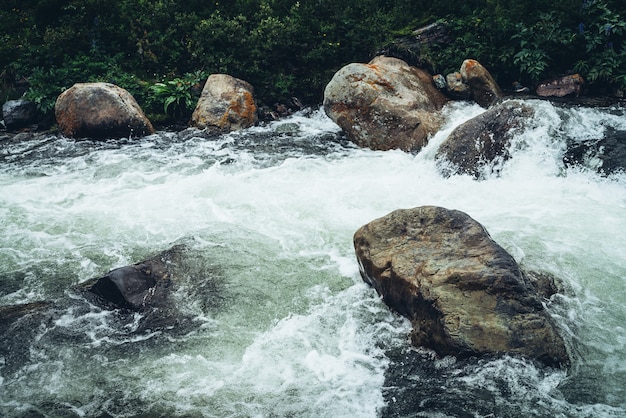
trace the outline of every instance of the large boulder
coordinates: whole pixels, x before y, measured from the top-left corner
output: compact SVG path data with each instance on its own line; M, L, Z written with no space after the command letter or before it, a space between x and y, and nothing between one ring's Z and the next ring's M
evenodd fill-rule
M509 148L516 131L528 124L534 114L533 108L518 101L509 101L498 104L455 128L438 149L436 156L441 170L447 175L455 173L469 174L477 178L482 178L486 175L499 172L503 163L510 158Z
M472 59L467 59L461 64L460 73L465 84L469 85L472 99L481 106L487 108L494 104L503 97L501 90L497 83L487 69L477 61Z
M233 131L247 128L255 125L258 121L257 107L255 103L253 87L247 82L225 74L213 74L208 77L196 107L192 115L192 125L201 129L213 129L223 131Z
M350 140L360 146L378 150L400 149L407 151L416 151L422 148L428 141L429 136L437 131L443 120L438 112L448 100L435 86L431 75L396 58L378 56L368 64L352 63L339 70L326 87L324 93L324 109L327 115L344 130Z
M108 138L116 138L134 136L141 136L154 133L154 128L131 94L121 87L108 83L77 83L62 93L57 99L55 106L55 116L62 134L69 137Z
M5 126L8 130L14 130L26 127L35 123L37 118L37 108L35 103L31 101L19 99L20 100L10 100L4 103L2 107L2 115Z
M432 349L442 356L451 355L462 357L508 354L525 356L551 366L567 365L569 361L564 343L531 283L510 254L493 241L483 226L463 212L430 206L395 211L360 228L354 235L354 244L363 280L374 287L389 307L411 320L413 326L412 339L414 345Z

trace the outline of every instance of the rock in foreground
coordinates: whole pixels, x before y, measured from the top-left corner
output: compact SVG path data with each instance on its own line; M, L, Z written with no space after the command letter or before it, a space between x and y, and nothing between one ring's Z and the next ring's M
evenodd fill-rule
M389 307L411 320L413 327L412 340L414 345L432 349L442 356L451 355L462 357L492 355L508 353L527 357L551 366L567 365L569 361L564 343L542 305L532 285L510 254L493 241L483 226L463 212L430 206L404 210L397 210L362 227L355 233L354 244L363 279L375 288Z
M368 64L352 63L339 70L325 88L324 97L324 109L327 115L344 130L350 140L359 146L377 150L400 149L406 151L418 151L427 143L429 136L435 133L442 123L441 117L438 112L448 99L436 88L431 75L396 58L378 56Z
M154 133L154 128L132 96L125 89L109 83L77 83L58 97L55 106L55 116L61 132L68 137L105 138L117 138L133 136L142 136Z

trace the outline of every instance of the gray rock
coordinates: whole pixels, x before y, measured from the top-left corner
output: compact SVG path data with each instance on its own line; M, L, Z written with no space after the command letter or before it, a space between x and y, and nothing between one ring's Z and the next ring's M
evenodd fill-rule
M510 158L509 147L516 131L530 122L534 113L533 108L516 101L508 101L492 107L481 114L458 126L453 131L440 146L436 155L440 169L447 175L457 173L470 174L476 178L483 178L485 174L497 173L504 162Z
M564 343L550 317L546 312L534 287L510 254L493 241L483 226L463 212L431 206L425 206L412 209L395 211L360 228L354 235L354 244L363 279L375 288L389 307L409 319L413 324L412 340L414 345L432 349L442 356L451 355L462 357L508 354L524 356L552 366L570 364Z
M460 72L456 72L446 75L446 91L449 96L456 99L466 100L471 97L471 91L469 86L463 80L463 78Z
M166 306L170 291L175 282L174 268L180 260L184 247L176 246L171 249L151 258L136 264L115 269L111 271L103 277L92 279L79 286L87 290L118 307L139 311L148 308Z
M10 100L2 105L2 114L5 126L9 131L26 127L35 123L37 118L37 108L35 103L27 100Z

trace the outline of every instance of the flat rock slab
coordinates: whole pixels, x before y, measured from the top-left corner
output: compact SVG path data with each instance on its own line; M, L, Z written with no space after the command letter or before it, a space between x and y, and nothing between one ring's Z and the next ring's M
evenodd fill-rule
M460 357L495 355L507 353L534 359L551 366L560 366L570 363L564 343L544 308L534 287L510 254L493 241L483 226L463 212L432 206L425 206L412 209L398 210L363 226L354 234L354 244L363 279L375 288L389 307L411 320L413 327L412 340L414 345L432 349L442 356L449 355Z

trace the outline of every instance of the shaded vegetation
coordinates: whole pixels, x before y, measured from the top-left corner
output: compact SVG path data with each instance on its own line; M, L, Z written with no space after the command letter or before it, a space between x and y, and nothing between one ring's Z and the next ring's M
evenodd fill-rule
M446 73L458 69L463 58L475 58L485 65L505 88L514 80L532 84L549 77L577 71L596 86L626 89L626 6L623 1L580 0L546 1L481 0L428 2L420 0L240 0L223 1L173 0L3 0L0 9L0 99L5 100L25 96L49 114L58 94L76 82L99 81L113 82L130 91L147 113L172 118L189 116L203 80L211 73L227 73L252 83L260 101L269 105L287 101L294 96L309 104L319 103L326 84L337 70L349 62L367 62L378 51L392 45L395 38L408 35L418 27L435 22L444 22L450 33L450 41L439 45L423 45L409 52L438 72Z

